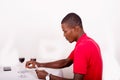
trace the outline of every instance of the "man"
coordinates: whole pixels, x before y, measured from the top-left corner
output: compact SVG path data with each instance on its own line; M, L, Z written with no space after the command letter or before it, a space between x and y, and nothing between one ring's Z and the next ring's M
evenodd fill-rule
M33 61L29 61L26 63L26 67L29 68L34 68L36 64L39 67L57 68L62 68L69 67L72 63L73 65L73 69L74 75L73 79L68 79L60 77L50 74L49 77L50 80L102 80L102 59L100 49L98 45L94 40L87 36L88 35L84 32L81 19L76 13L68 13L63 19L61 23L61 26L64 33L65 38L71 43L75 41L76 41L76 44L74 49L68 57L68 58L52 62L46 63L41 63ZM38 76L38 78L44 79L48 78L48 73L45 71L36 70L36 72ZM28 65L32 64L32 66L31 67Z

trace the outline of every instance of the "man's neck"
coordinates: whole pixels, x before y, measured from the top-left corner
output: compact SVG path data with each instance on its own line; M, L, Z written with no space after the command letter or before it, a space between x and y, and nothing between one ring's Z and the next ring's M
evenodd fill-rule
M77 42L78 40L85 32L83 31L81 32L80 33L78 36Z

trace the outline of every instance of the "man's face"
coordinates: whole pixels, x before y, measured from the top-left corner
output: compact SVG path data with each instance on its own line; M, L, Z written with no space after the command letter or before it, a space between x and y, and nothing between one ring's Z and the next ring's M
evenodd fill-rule
M69 27L67 24L63 23L61 26L64 33L64 37L71 43L75 41L75 37L74 32L75 34L74 28Z

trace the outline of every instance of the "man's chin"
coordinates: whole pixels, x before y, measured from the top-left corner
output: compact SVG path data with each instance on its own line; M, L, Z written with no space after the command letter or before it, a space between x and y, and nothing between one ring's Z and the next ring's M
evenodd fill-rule
M71 43L75 41L69 40L66 38L66 40L70 43Z
M74 41L69 41L69 43L72 43Z

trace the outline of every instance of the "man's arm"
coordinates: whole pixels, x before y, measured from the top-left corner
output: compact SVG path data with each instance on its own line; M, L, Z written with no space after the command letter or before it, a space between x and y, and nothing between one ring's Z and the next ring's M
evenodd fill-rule
M50 76L50 80L83 80L84 75L80 74L74 74L74 78L73 79L69 79L60 77L55 76L51 74Z
M50 80L83 80L84 75L80 74L74 74L74 78L73 79L69 79L60 77L50 74L50 76L49 74ZM42 70L36 70L37 75L39 79L45 79L45 78L48 73L46 71Z
M74 62L68 58L66 59L64 59L52 62L45 63L41 63L37 62L36 63L38 67L42 67L53 68L57 68L55 69L60 68L68 67Z

